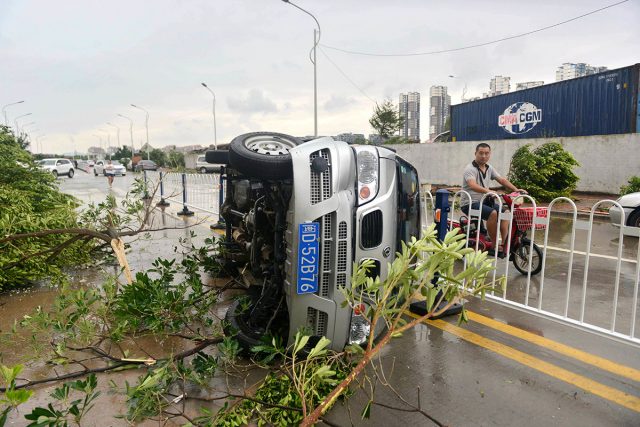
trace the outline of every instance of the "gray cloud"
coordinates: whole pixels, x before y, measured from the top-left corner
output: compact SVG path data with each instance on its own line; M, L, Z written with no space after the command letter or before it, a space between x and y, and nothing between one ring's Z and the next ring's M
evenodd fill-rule
M350 97L346 97L341 95L331 95L331 98L324 103L323 108L327 111L337 111L345 109L355 104L355 99Z
M258 89L251 89L245 97L229 97L227 100L228 107L233 111L252 114L255 113L273 113L278 111L276 104L270 99L265 96L264 92Z

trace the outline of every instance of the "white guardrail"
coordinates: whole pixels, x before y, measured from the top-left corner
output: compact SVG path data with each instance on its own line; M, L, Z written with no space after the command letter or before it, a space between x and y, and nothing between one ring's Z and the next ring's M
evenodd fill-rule
M489 300L532 314L640 347L640 339L636 331L638 320L638 294L640 283L640 245L637 238L624 236L624 214L617 230L608 222L598 221L594 216L597 207L604 204L621 206L613 200L602 200L594 205L587 219L579 219L576 205L568 198L557 198L548 204L546 217L538 217L535 201L525 195L533 208L533 216L527 237L542 249L542 268L540 274L532 276L531 269L535 252L529 249L528 272L525 276L511 267L509 256L502 259L494 257L496 268L492 279L504 276L507 282L502 294L492 293L485 295ZM146 171L148 189L153 192L154 200L165 200L182 206L183 211L191 209L218 216L220 200L220 174L166 173ZM434 220L434 196L428 191L422 190L423 225L430 225ZM449 217L457 219L462 215L458 207L470 200L469 193L460 191L452 195ZM499 214L499 220L508 220L510 230L515 216L507 212ZM571 209L557 209L560 202L568 203ZM467 239L474 239L470 232L471 227L467 227ZM505 253L509 253L511 242L508 240ZM480 219L477 224L475 233L479 233Z
M603 220L595 217L596 208L604 204L621 206L613 200L603 200L594 204L587 218L581 214L579 220L577 207L572 200L562 197L553 200L544 210L536 209L535 201L529 197L524 196L533 208L531 226L527 232L527 237L542 249L542 268L539 275L532 276L531 267L535 251L528 250L528 273L524 275L509 269L510 260L508 255L503 260L494 255L495 268L493 278L504 276L507 282L504 291L487 294L486 298L497 303L635 346L640 348L640 339L636 331L638 320L638 292L640 284L640 245L636 237L624 237L623 232L633 231L632 235L637 235L636 230L630 230L624 224L624 214L616 229L607 219ZM463 214L458 207L468 204L469 194L463 190L451 195L449 230L453 225L451 218L457 221ZM430 192L422 191L424 225L429 225L433 222L434 198ZM476 231L471 232L471 227L467 227L467 240L475 241L473 234L479 233L480 222L479 211L471 209L472 221L477 221ZM499 214L499 220L509 221L509 231L514 221L514 215L507 212ZM557 209L560 202L568 203L570 209ZM511 242L508 241L504 251L508 254ZM547 216L537 216L539 211Z
M154 200L165 200L182 206L184 211L190 208L208 214L219 215L220 195L220 174L194 174L196 173L157 172L145 171L147 183L147 187L152 194Z

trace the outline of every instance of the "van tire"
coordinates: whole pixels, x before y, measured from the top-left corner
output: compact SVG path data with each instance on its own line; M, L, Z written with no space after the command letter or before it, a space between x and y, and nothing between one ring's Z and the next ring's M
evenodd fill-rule
M258 335L250 332L242 317L243 314L240 310L240 300L235 300L229 307L225 315L225 323L224 328L225 335L234 337L238 342L243 351L247 354L250 354L252 348L259 345L263 344Z
M300 139L289 135L270 132L255 132L241 135L233 139L230 144L229 161L231 167L244 175L261 179L273 180L288 179L293 176L292 161L289 151L304 142Z

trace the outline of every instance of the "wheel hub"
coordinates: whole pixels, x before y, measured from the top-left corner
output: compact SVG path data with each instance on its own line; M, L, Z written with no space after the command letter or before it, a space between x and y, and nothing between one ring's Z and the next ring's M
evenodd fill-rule
M285 139L273 137L269 137L257 136L259 137L250 138L245 141L245 146L250 150L257 153L267 155L284 155L286 154L297 145L293 142Z

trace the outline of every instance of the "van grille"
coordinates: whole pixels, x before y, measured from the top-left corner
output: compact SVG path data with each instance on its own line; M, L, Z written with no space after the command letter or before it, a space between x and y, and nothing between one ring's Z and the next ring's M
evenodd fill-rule
M311 169L310 168L311 186L310 197L312 205L328 199L332 197L331 176L331 168L330 153L328 149L322 149L311 154L309 158L310 165L313 160L318 157L322 157L326 159L328 163L328 168L325 172L319 173Z
M321 254L320 266L319 285L318 291L316 294L323 297L328 297L331 280L332 269L333 243L333 231L334 223L333 214L328 214L314 221L321 224L319 249Z
M307 326L313 331L313 335L320 336L326 336L328 320L328 315L327 313L309 306L307 309Z
M374 248L380 245L382 241L383 229L383 222L382 211L376 210L367 214L362 218L361 235L361 246L366 249Z

